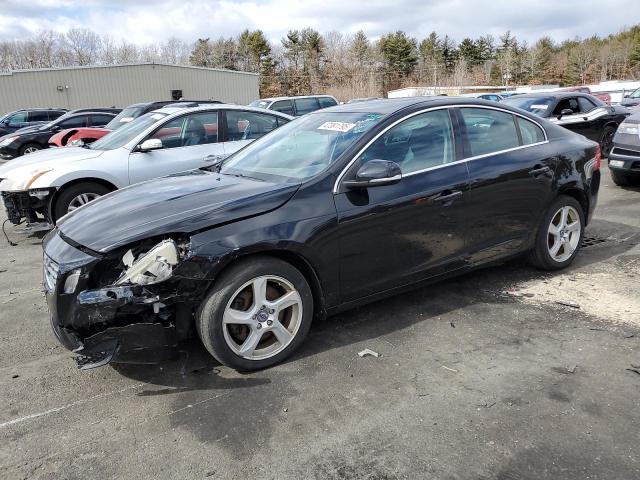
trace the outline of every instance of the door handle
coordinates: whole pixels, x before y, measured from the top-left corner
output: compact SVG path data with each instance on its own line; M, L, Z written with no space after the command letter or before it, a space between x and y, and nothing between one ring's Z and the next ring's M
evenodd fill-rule
M551 172L551 168L547 166L541 167L543 166L536 165L533 169L528 172L530 176L536 177L536 178L542 175L546 175L550 173Z
M451 203L457 199L462 197L463 192L458 190L452 191L445 190L445 191L432 197L431 196L431 200L438 203L447 204Z

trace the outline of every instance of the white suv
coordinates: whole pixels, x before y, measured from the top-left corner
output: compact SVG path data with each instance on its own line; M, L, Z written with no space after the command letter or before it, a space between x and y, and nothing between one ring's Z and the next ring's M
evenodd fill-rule
M255 108L222 104L186 108L166 107L146 114L89 145L78 147L51 148L12 160L0 167L0 188L9 219L13 224L20 224L25 217L29 223L47 228L65 214L104 194L129 185L157 177L214 164L256 139L290 121L293 117L282 113ZM45 223L37 215L45 216Z

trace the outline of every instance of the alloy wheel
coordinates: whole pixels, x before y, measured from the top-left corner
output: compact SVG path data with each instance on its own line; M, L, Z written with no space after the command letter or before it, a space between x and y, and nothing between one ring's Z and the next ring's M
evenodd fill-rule
M32 146L30 146L24 149L24 154L30 154L40 150L39 148Z
M223 313L223 331L225 342L236 355L249 360L262 360L275 356L287 347L294 339L302 322L303 306L300 294L288 280L277 276L259 276L247 282L232 295Z
M574 207L565 205L558 210L553 217L548 228L547 245L550 256L555 262L562 263L571 257L577 248L580 240L581 232L581 224L580 217L577 211Z
M95 193L83 193L78 195L71 200L68 207L67 212L70 212L96 199L100 197L100 195Z

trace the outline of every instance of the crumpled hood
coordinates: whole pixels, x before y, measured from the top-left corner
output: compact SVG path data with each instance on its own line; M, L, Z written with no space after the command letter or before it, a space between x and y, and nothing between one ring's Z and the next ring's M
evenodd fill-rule
M92 150L80 147L66 147L62 148L51 148L42 150L10 160L0 167L0 178L6 178L10 175L21 172L30 172L36 169L42 169L53 168L63 162L65 163L88 160L95 158L101 155L104 151L96 150Z
M199 170L194 170L137 184L104 196L63 217L58 223L59 230L69 239L95 251L106 252L133 242L168 233L188 233L267 212L279 207L288 201L298 188L299 184L279 184Z

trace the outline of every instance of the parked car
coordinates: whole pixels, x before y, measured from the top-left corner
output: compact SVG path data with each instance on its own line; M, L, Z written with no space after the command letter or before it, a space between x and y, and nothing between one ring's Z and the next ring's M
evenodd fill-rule
M609 156L608 163L612 179L615 184L621 186L640 185L640 113L636 113L626 118L619 126L613 140L613 147Z
M629 94L624 95L620 103L623 106L629 109L640 106L640 87Z
M293 116L300 116L320 109L334 106L338 104L337 100L333 96L327 95L313 95L309 96L280 97L272 98L268 98L257 100L249 104L250 106L278 111Z
M39 108L35 109L28 109L18 110L7 114L0 119L0 135L5 135L25 127L46 123L56 119L66 113L66 110L62 109L54 109Z
M83 110L74 110L67 113L48 123L41 125L36 125L18 130L13 133L0 137L0 158L10 159L27 154L31 154L39 150L47 149L49 139L52 135L61 130L74 127L99 126L104 126L115 117L119 110L113 111Z
M608 105L591 95L573 92L547 92L521 95L505 99L502 103L525 110L582 135L600 144L602 155L606 158L610 153L614 136L618 126L630 113L622 107Z
M9 219L16 225L26 218L29 223L41 223L39 216L51 225L67 213L113 190L160 176L209 165L218 161L294 118L287 115L255 108L220 104L193 108L167 107L144 115L89 145L50 149L12 161L0 167L0 187Z
M142 115L151 111L170 105L192 106L210 104L218 104L223 102L211 100L203 101L179 100L181 101L161 101L140 103L131 105L125 108L114 118L102 128L92 127L82 127L69 129L58 132L49 139L49 146L53 146L58 147L70 144L89 144L109 133L128 123Z
M313 319L382 298L420 282L434 281L524 253L535 266L551 270L567 267L575 258L596 203L600 179L598 144L526 112L495 102L449 97L411 98L372 101L338 106L308 114L263 137L216 166L165 177L114 192L66 215L44 241L44 274L53 330L63 345L79 354L79 363L84 369L112 362L149 362L157 359L195 331L209 352L222 363L238 370L255 370L279 363L300 347Z
M609 105L611 104L611 97L609 93L603 92L593 93L589 87L583 86L574 86L572 87L568 87L560 89L557 91L570 92L578 92L587 94L592 95L599 99L603 102Z

